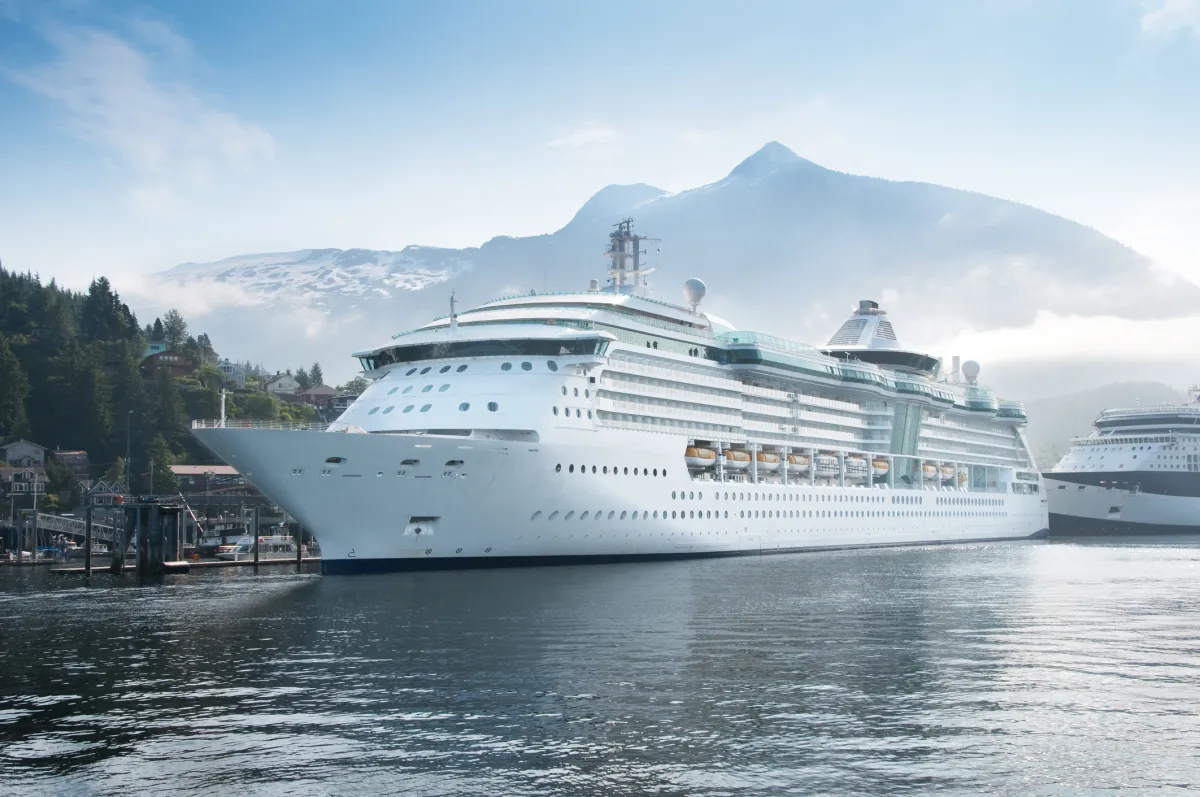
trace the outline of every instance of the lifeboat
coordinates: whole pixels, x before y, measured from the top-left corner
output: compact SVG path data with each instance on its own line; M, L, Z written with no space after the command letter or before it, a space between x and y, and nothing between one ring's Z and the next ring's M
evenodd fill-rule
M969 479L969 475L966 469L959 469L957 476L958 483L960 487L965 486Z
M788 467L790 472L804 473L808 472L810 465L809 457L804 455L789 454L787 457Z
M844 460L846 475L852 478L865 478L868 474L868 466L866 458L859 456L847 456Z
M781 463L780 455L776 453L756 451L757 466L757 470L761 472L773 472L779 470Z
M728 450L724 452L725 462L724 468L731 470L746 470L749 466L750 460L750 456L748 452L736 450Z
M685 449L685 463L688 468L693 469L704 469L712 467L716 463L717 457L715 450L707 448L690 446Z
M876 458L871 461L872 474L874 477L879 478L886 476L889 470L889 464L887 460L882 458Z
M940 470L942 481L947 483L951 483L955 480L956 471L955 467L947 464L943 464Z
M931 482L935 481L938 477L938 469L935 463L926 461L922 463L922 477L924 481Z
M827 478L840 476L840 469L839 462L836 456L829 454L818 454L815 459L816 475Z

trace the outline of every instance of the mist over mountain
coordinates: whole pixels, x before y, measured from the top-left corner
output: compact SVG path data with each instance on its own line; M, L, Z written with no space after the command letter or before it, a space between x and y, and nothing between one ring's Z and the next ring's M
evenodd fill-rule
M597 193L559 231L525 238L498 236L475 248L451 249L412 245L397 251L318 249L235 257L213 263L181 265L153 276L153 292L161 307L181 303L191 316L204 315L217 349L232 356L281 365L322 360L331 376L349 376L356 367L348 355L446 312L452 290L463 307L513 292L582 289L591 278L605 279L607 232L623 216L634 216L638 232L661 241L645 243L656 296L677 302L682 281L700 276L710 288L704 307L738 326L823 344L860 297L883 302L903 340L916 346L943 340L966 328L981 330L1026 326L1040 313L1137 319L1184 316L1200 305L1200 287L1156 269L1147 258L1090 228L1018 203L924 183L898 182L831 171L802 158L777 142L768 144L736 166L723 180L675 194L644 184L608 186ZM1013 384L1029 381L1013 371ZM139 315L161 309L138 306Z

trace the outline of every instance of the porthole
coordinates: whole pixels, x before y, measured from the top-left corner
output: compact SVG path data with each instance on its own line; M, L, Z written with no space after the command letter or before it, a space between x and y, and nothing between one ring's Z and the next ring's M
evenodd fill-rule
M569 520L573 518L575 513L573 512L575 511L570 511L564 516L564 520Z
M391 395L395 393L396 393L399 388L397 387L392 387L391 389L387 391L387 395Z
M602 474L606 475L608 472L608 467L603 465L602 470Z
M548 369L553 372L558 371L558 366L556 362L552 360L548 360L546 364Z
M533 521L537 519L542 515L542 511L538 510L540 511L537 511L531 515L531 521Z
M395 409L394 405L392 405L387 407L387 408L383 410L383 414L389 414Z
M509 371L512 367L512 363L506 362L501 364L501 371Z
M627 515L627 511L622 511L619 517L620 521L626 519Z
M411 392L414 388L413 384L408 386L406 386L402 392L402 394L407 394Z
M690 500L694 500L695 498L695 493L693 492L689 492L688 495L688 499Z
M445 392L450 388L450 384L443 384L443 385L439 387L439 392Z
M434 385L430 384L424 386L421 391L422 393L426 393L431 391Z
M439 373L446 373L451 369L451 365L444 365L439 371Z
M379 412L380 408L380 407L377 406L373 408L368 412L368 415L373 415Z
M653 474L656 478L658 475L658 469L654 469L653 472Z
M638 474L638 468L635 467L633 471L633 475L637 476Z
M425 404L420 408L420 412L425 413L423 412L427 412L430 409L432 405L430 404Z
M671 517L672 519L676 519L677 513L676 511L672 511L671 513Z
M589 511L585 511L583 512L582 512L579 518L581 521L584 520L588 519L589 513L590 515Z
M554 511L548 516L548 520L552 520L556 518L559 514L558 510Z
M415 405L410 404L405 407L402 411L403 413L407 413L412 411Z
M595 474L597 471L597 467L593 465L591 469L593 474Z
M572 464L573 465L569 465L568 472L570 473L574 473L576 467Z
M464 371L469 367L465 364L461 364L463 365L459 365L456 369L456 372L460 373Z
M431 369L432 368L427 366L420 371L420 374L423 375L427 373L431 370Z
M553 415L556 416L559 414L559 410L557 406L552 407Z
M609 511L607 517L610 521L611 520L613 519L615 515L615 511Z
M331 456L326 459L326 464L340 464L345 462L345 458L338 456Z
M588 410L586 414L588 419L592 419L593 415L591 410Z
M562 468L561 464L557 464L555 470L557 472L561 472Z
M460 403L459 408L460 411L465 411L469 410L470 405L468 402Z
M417 370L417 368L410 368L405 374L405 376L410 376L414 374Z
M629 470L628 467L625 467L624 470L624 475L628 475L629 474Z
M579 396L579 392L577 387L573 389L573 392L574 396L578 397Z
M528 371L532 370L532 364L526 361L521 363L521 367L523 371Z
M577 418L581 418L582 414L581 410L577 409L575 410L576 416Z
M584 394L585 398L589 398L590 396L590 391L587 389L585 389Z
M494 412L498 410L498 403L493 401L488 403L487 407L488 410Z
M568 393L567 388L564 384L561 388L562 395L566 396Z

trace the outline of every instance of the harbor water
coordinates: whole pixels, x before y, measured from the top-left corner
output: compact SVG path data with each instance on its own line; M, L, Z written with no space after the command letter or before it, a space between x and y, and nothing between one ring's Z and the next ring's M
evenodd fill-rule
M636 564L334 577L272 569L199 572L142 585L133 576L55 577L42 568L0 568L0 782L6 795L367 795L1184 794L1200 787L1200 538L972 545Z

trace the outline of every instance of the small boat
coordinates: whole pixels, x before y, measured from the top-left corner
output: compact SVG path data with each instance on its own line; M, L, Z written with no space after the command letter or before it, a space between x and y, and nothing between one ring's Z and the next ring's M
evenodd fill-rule
M789 472L804 473L808 472L810 467L810 460L806 455L789 454L787 460Z
M886 476L889 470L889 464L887 460L882 458L876 458L871 461L872 474L874 477L879 478Z
M953 465L943 464L941 467L941 472L942 482L951 483L955 480L956 470Z
M64 553L66 558L71 559L86 559L86 547L72 543L68 543ZM110 552L107 546L99 542L93 541L92 546L92 558L107 557Z
M744 470L748 469L750 462L750 456L748 452L737 450L727 450L723 452L725 460L724 468L731 470Z
M778 470L781 466L781 458L779 454L770 452L756 451L757 469L760 472L773 472Z
M693 469L705 469L714 466L717 459L717 455L715 451L708 448L690 446L685 449L685 463L688 468Z
M269 536L262 536L258 537L259 551L259 560L276 559L291 559L296 557L297 550L294 538L287 536L276 534ZM244 536L235 543L228 545L223 545L216 551L216 558L228 561L246 561L254 558L254 538L250 536ZM305 550L301 549L302 555Z
M866 458L860 456L852 455L844 457L845 470L848 477L859 479L867 477L868 473L868 466Z
M837 457L831 454L823 454L816 455L815 465L817 476L826 478L839 477L841 472L839 461Z
M932 482L937 479L938 469L936 463L927 461L922 463L922 479L927 482Z

